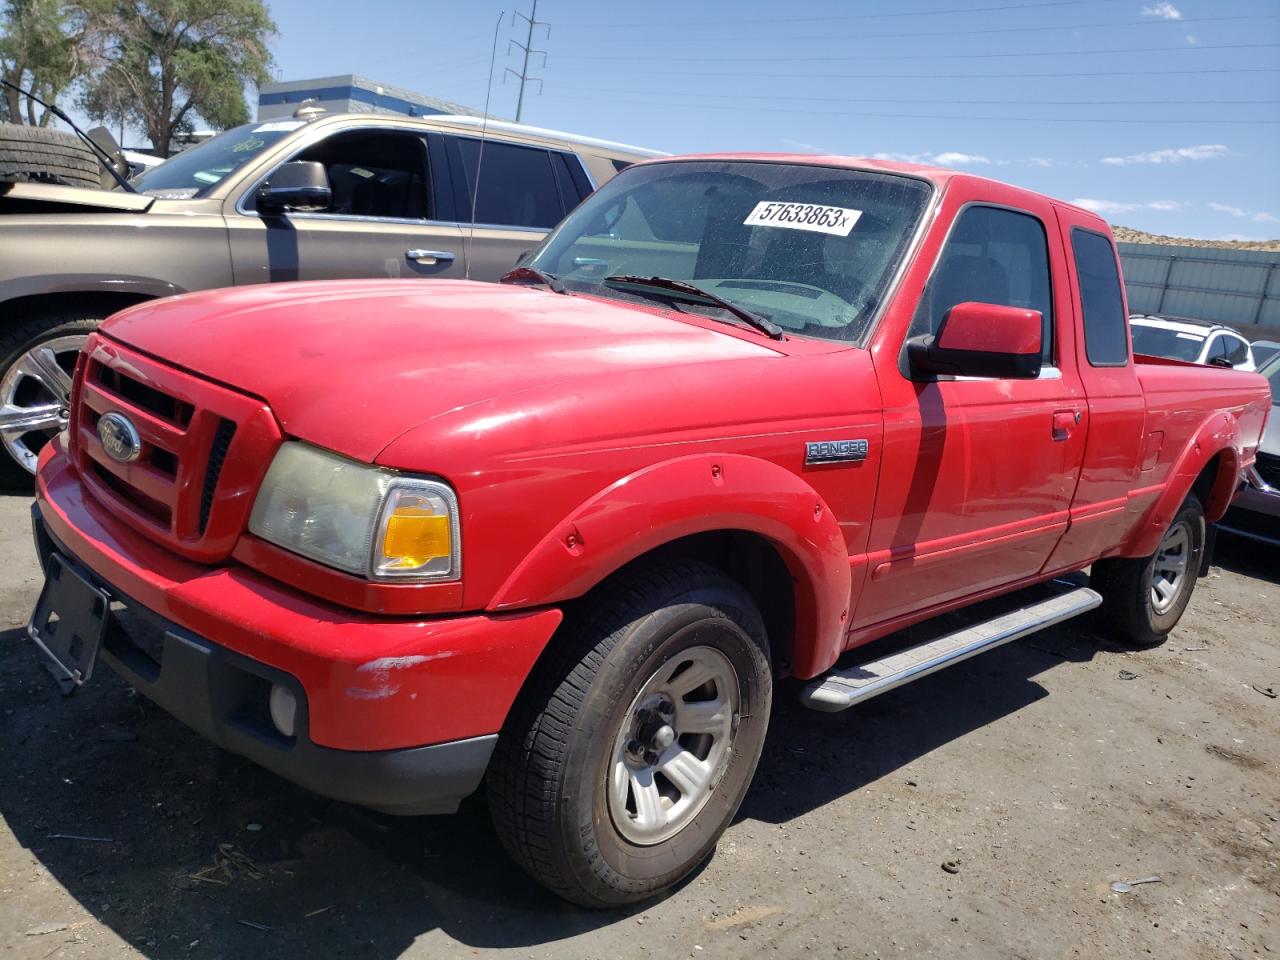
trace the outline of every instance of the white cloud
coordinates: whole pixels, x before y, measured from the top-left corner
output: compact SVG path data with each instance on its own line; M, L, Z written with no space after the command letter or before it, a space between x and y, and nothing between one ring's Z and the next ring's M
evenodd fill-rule
M1199 45L1198 37L1194 34L1188 33L1185 37L1187 44L1192 46Z
M1202 144L1192 146L1168 148L1130 155L1104 157L1101 163L1113 165L1181 163L1188 160L1195 161L1213 159L1228 155L1231 151L1223 144Z
M1141 16L1170 20L1182 20L1182 12L1170 2L1166 0L1162 0L1162 2L1152 4L1141 9Z
M946 151L937 154L933 158L934 163L945 166L976 165L984 165L993 162L988 158L981 155L968 154L955 151Z
M1150 210L1162 212L1176 211L1188 205L1183 201L1161 200L1142 202L1126 202L1103 200L1088 198L1077 198L1070 201L1075 205L1102 215L1107 215L1144 210Z
M1030 165L1043 168L1047 168L1055 166L1055 161L1050 158L1042 157L1029 157L1024 162Z
M1216 212L1228 214L1235 217L1259 223L1280 223L1280 217L1264 211L1252 211L1236 206L1215 202L1211 202L1207 205Z
M911 154L905 153L884 152L873 154L874 159L898 161L930 165L943 166L984 165L994 162L989 158L981 155L970 154L955 151L944 151L936 153L927 152Z

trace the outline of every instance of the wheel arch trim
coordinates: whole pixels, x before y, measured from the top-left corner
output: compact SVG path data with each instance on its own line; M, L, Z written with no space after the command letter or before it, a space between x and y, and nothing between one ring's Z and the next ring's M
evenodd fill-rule
M96 297L123 297L135 302L177 295L186 291L171 282L145 276L92 273L67 273L16 278L0 286L0 303L7 311L39 306L39 301L46 297L60 299L79 297L89 301Z
M1207 467L1218 457L1217 465L1207 498L1202 504L1207 522L1214 523L1224 515L1239 484L1241 474L1240 453L1240 432L1238 420L1228 412L1218 412L1205 420L1187 441L1170 471L1162 493L1145 515L1123 552L1124 556L1138 557L1147 556L1155 551L1173 517Z
M791 575L795 602L795 631L791 671L806 678L827 669L840 653L847 628L851 578L847 549L840 527L825 501L803 478L771 462L740 455L697 454L651 465L620 479L580 505L556 525L514 570L487 606L493 611L557 603L580 597L632 561L692 535L720 531L743 531L760 535L775 548Z

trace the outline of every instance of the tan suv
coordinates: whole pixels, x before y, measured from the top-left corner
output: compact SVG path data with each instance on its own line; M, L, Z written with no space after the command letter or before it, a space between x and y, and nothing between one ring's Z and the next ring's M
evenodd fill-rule
M307 116L304 109L296 118L245 124L182 153L134 178L135 194L34 183L0 183L0 422L0 484L23 483L45 441L66 424L71 369L84 337L103 317L138 301L204 288L290 280L379 277L497 279L598 185L632 162L661 154L654 151L505 122L488 121L481 151L482 120L448 115L427 118L350 114Z

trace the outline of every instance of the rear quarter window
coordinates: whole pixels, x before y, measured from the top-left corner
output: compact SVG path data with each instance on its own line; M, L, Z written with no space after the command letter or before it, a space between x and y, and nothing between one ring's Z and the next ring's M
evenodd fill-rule
M1078 228L1072 231L1072 244L1079 281L1079 290L1087 359L1092 366L1122 366L1128 362L1129 348L1121 283L1112 244L1104 235Z

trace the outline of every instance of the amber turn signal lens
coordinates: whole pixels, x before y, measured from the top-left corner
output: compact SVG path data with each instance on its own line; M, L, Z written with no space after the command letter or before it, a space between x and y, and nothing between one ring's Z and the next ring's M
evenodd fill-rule
M452 550L450 518L419 507L402 507L395 510L388 519L383 544L383 553L390 568L405 567L419 567L432 559L450 557Z

